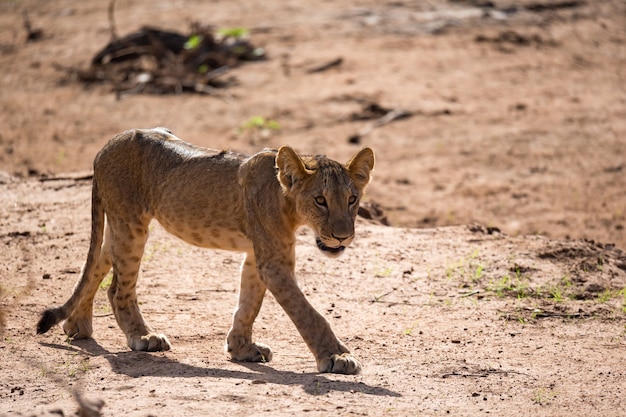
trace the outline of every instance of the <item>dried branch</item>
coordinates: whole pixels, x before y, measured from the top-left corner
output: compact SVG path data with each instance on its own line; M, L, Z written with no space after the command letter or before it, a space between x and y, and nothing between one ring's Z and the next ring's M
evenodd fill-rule
M118 37L115 24L114 14L115 0L111 0L108 7L108 17L109 25L111 36L111 41L114 41L118 39Z

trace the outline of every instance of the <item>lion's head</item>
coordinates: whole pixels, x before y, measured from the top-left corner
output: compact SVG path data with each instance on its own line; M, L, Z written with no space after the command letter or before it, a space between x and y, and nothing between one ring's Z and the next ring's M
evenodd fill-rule
M314 231L318 248L329 256L338 256L354 240L354 225L361 197L366 186L370 180L370 173L374 166L374 154L372 148L366 147L356 154L347 164L343 165L324 156L298 156L292 148L283 145L278 151L276 158L276 166L278 170L278 179L286 196L294 199L297 214L302 222L307 225Z

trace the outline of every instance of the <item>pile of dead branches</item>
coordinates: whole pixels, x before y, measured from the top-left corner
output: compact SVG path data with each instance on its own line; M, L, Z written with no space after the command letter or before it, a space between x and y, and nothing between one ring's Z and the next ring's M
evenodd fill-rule
M170 31L166 31L151 27L145 27L124 37L114 39L93 57L89 68L78 70L76 74L79 80L87 84L98 83L110 83L117 95L142 93L157 94L176 94L187 92L210 94L217 88L223 88L233 83L232 79L224 81L217 79L243 62L265 59L264 49L254 47L237 29L214 33L212 28L193 24L190 33L186 35Z

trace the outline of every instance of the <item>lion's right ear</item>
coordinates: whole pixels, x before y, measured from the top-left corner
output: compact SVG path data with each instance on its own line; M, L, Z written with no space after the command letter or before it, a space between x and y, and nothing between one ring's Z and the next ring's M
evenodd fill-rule
M278 151L276 157L276 167L278 170L278 178L281 185L285 190L289 190L295 183L307 177L311 173L305 166L302 160L291 147L283 146Z

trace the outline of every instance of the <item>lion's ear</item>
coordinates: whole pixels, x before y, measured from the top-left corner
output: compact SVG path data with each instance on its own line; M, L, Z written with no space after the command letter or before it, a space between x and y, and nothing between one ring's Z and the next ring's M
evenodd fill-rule
M276 157L276 167L278 170L278 179L284 189L288 190L297 182L304 179L309 173L302 160L291 147L283 146L278 151Z
M346 165L346 167L350 173L352 179L358 188L364 189L370 180L370 174L373 169L375 160L374 153L372 149L368 147L365 147L354 156Z

